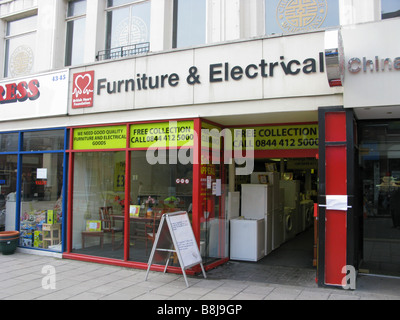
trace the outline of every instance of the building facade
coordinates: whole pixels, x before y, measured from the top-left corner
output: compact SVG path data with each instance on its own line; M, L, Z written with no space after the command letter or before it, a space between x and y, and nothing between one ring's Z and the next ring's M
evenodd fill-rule
M266 0L80 0L74 1L6 0L0 2L0 66L2 77L0 84L0 204L6 230L20 230L20 248L57 253L64 257L146 269L160 218L166 212L187 211L206 268L212 268L231 259L256 261L279 249L282 245L311 230L316 239L308 249L313 250L319 285L341 286L348 273L352 271L400 275L400 237L397 189L400 184L400 154L398 148L400 101L395 87L400 75L400 46L393 35L400 27L400 6L397 0L318 0L312 1ZM262 229L255 232L261 245L249 237L236 244L244 227L234 234L230 224L262 219ZM258 215L260 195L248 202L244 191L249 184L267 186L265 208ZM180 270L175 259L169 268L173 273ZM153 267L163 271L164 265Z

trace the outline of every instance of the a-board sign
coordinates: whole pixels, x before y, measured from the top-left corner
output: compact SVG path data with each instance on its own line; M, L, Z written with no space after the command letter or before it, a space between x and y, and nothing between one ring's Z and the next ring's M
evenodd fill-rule
M177 254L178 258L187 286L189 286L186 277L185 270L194 266L200 264L204 276L206 279L206 276L202 262L202 260L189 218L187 212L177 212L173 213L167 213L162 216L161 220L149 259L147 272L146 275L146 281L151 266L155 261L158 265L162 261L166 264L164 272L166 272L170 258L173 253Z

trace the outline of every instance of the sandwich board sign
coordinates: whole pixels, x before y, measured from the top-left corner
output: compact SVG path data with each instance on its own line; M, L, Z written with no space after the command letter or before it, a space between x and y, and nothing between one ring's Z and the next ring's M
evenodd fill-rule
M176 253L180 264L187 287L189 287L186 275L185 270L194 266L200 264L205 279L206 277L205 271L202 263L202 259L197 244L190 222L187 212L181 212L167 213L162 216L149 259L147 271L145 280L147 280L151 265L154 263L166 262L164 273L166 272L170 259L173 253Z

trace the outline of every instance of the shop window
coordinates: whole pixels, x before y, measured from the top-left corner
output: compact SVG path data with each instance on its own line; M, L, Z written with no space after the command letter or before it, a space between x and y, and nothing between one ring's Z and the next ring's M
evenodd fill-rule
M72 244L74 252L88 255L119 259L124 259L123 244L124 206L125 192L125 152L120 151L114 152L99 152L76 153L74 157L73 214L73 227Z
M228 165L224 164L227 159L224 159L224 144L221 133L222 128L202 121L201 158L200 183L200 252L205 263L210 263L222 258L227 258L229 255L228 251L229 241L229 221L226 216L225 211L225 204L227 203L228 191L227 179Z
M131 214L130 223L130 259L135 261L144 262L148 262L149 257L162 214L169 212L183 211L187 211L192 221L192 201L193 167L191 163L185 164L172 161L169 151L163 149L156 157L163 157L162 164L158 163L151 165L152 161L148 161L148 155L146 151L133 151L131 155L131 206L130 210ZM161 153L165 151L165 155Z
M382 19L388 19L398 17L400 17L400 2L397 0L381 0L381 7L382 15Z
M302 0L298 1L276 0L265 0L265 23L266 29L265 31L267 35L287 33L307 32L339 25L339 0L329 0L307 1Z
M67 32L66 39L67 37L66 48L65 65L68 66L75 65L83 63L84 59L85 38L86 16L86 0L77 0L68 2L67 23Z
M63 169L64 153L46 153L42 154L22 154L21 190L20 231L21 232L20 243L21 247L47 249L60 252L62 250L61 246L62 204Z
M110 57L105 58L113 58L140 53L143 48L141 44L145 44L149 42L150 36L150 1L107 0L107 15L106 38L106 50L109 50Z
M15 220L16 198L17 165L18 155L0 155L0 231L6 230L7 231L11 231L15 230Z
M206 0L174 0L174 22L173 45L174 48L180 48L204 44L206 37Z
M3 133L5 134L0 134L0 152L13 152L18 151L18 140L19 136L18 133Z
M5 47L5 60L4 77L17 77L34 73L34 67L33 69L35 54L36 39L37 19L36 15L21 19L7 22L6 28Z
M23 151L37 151L60 150L64 150L64 130L52 130L50 131L38 131L26 132L22 135L24 136L23 143Z
M378 122L359 122L360 145L359 160L363 208L363 260L361 268L367 270L371 273L399 276L400 266L398 243L400 239L400 122L396 121Z

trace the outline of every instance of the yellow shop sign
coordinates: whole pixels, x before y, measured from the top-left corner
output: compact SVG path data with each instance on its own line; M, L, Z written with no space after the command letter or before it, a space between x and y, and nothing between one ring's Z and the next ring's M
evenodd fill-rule
M318 124L307 124L303 125L265 126L255 127L236 128L232 129L233 139L233 144L235 148L241 147L246 147L254 148L254 150L284 150L307 149L318 149Z
M73 146L73 150L85 150L108 149L115 149L126 148L126 128L125 124L120 126L93 127L87 128L80 128L74 129Z
M133 148L166 147L171 147L194 146L194 121L170 121L172 122L149 123L132 125L130 129L130 147Z

